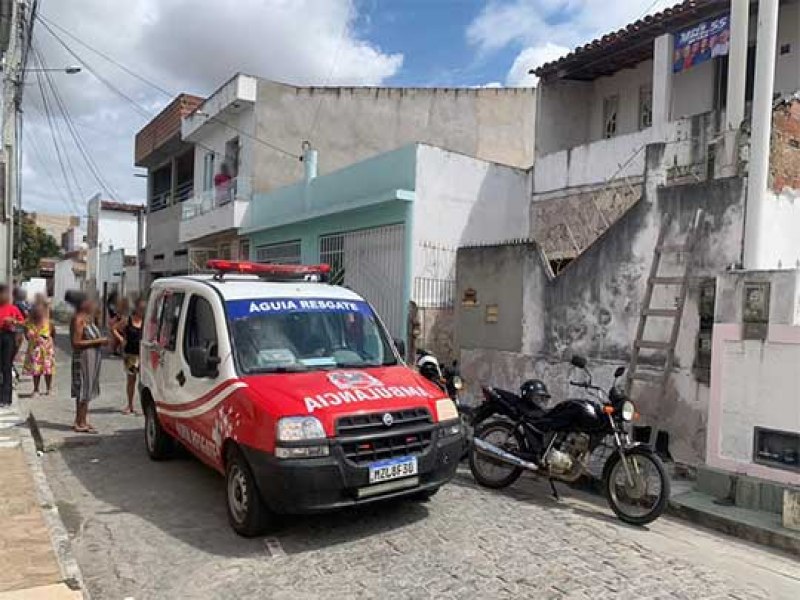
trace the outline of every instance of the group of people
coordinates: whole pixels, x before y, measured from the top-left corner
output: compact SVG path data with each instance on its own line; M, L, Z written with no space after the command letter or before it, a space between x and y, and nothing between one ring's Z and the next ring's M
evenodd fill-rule
M100 373L104 347L116 346L122 350L127 381L127 401L122 413L135 414L134 404L136 383L139 370L139 349L146 303L142 298L130 305L123 298L109 312L108 335L103 333L100 306L94 298L81 292L69 292L66 299L75 309L70 325L70 341L72 350L71 379L71 397L75 400L76 414L73 429L81 433L98 433L88 421L89 403L100 394ZM38 296L31 305L15 291L13 299L8 285L0 284L0 407L11 405L14 376L14 360L23 343L27 342L22 371L33 379L33 396L40 394L41 379L45 381L45 395L51 394L55 367L55 329L51 317L51 310L46 298Z
M0 289L0 406L7 406L11 404L13 385L15 374L13 363L24 341L27 343L22 371L33 379L33 395L39 395L41 380L45 379L46 395L51 394L55 363L55 329L51 319L50 307L45 297L38 295L32 305L25 301L19 291L15 290L13 299L8 285L1 284Z

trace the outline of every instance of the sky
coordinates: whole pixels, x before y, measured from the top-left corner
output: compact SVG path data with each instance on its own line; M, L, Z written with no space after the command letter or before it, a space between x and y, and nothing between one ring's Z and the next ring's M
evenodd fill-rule
M42 19L36 23L30 69L64 67L84 63L80 74L28 72L23 99L24 127L23 137L22 200L24 210L85 215L87 200L98 192L123 202L145 203L146 185L133 164L134 135L179 92L208 95L237 71L293 84L450 87L455 86L532 86L537 83L528 70L565 54L574 47L669 5L678 0L357 0L131 0L122 3L105 0L39 0Z

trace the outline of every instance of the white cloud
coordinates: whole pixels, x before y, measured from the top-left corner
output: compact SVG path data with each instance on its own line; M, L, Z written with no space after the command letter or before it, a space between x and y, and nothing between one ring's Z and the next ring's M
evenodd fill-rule
M516 57L507 75L508 85L533 85L536 78L527 75L528 70L565 54L578 45L586 43L603 34L623 27L632 21L672 5L675 0L659 0L655 4L650 0L627 0L620 2L597 0L513 0L507 1L491 0L470 24L466 32L467 40L482 54L487 54L509 46L522 48Z
M549 62L555 60L569 52L569 48L548 42L542 45L534 47L529 47L522 50L515 59L508 73L506 82L508 86L517 87L531 87L537 85L539 79L534 75L529 73L530 70Z
M379 85L399 71L403 62L403 54L388 54L361 37L355 27L357 15L354 0L141 0L122 4L105 0L74 0L43 3L43 15L170 92L210 93L237 71L297 84L322 84ZM133 177L133 146L135 133L148 121L86 71L78 75L53 74L53 78L102 174L123 201L141 202L145 201L145 180ZM35 78L29 75L24 98L25 128L23 183L23 209L57 212L75 211L64 199L63 180L41 104ZM73 40L60 34L74 51L89 62L94 69L154 116L171 99L109 64ZM75 199L83 212L87 198L100 188L87 172L82 159L64 130L68 151L65 168L75 170L82 191ZM77 61L58 45L40 23L35 26L35 38L50 67L72 65Z

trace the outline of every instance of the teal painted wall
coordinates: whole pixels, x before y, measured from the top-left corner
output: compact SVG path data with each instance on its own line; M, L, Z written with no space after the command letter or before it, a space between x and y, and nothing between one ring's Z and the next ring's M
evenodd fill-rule
M255 259L255 248L260 245L290 241L301 239L302 259L304 263L313 263L319 261L319 237L325 235L406 222L406 201L394 200L373 206L318 218L302 222L257 232L250 235L251 256Z

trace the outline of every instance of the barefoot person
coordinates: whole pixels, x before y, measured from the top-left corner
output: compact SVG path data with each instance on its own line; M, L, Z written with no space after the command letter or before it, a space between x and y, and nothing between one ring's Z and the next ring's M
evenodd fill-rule
M96 429L87 422L88 406L90 401L99 395L99 384L102 356L102 346L108 343L108 339L103 337L98 326L95 322L95 315L97 311L97 306L95 302L85 296L75 294L72 301L76 308L76 312L71 321L70 329L73 352L72 359L72 377L71 394L76 402L76 417L73 429L77 432L86 433L97 433Z
M146 301L140 298L135 301L132 312L113 332L119 346L123 348L124 366L127 378L127 405L123 410L123 414L135 414L134 404L135 388L139 370L139 355L142 332L144 312L146 308Z
M27 340L27 347L23 369L25 373L33 377L33 395L39 395L41 378L45 379L46 390L45 394L50 395L55 364L54 327L49 317L49 308L46 302L37 301L31 310L25 328L25 336Z
M12 397L13 373L13 360L18 348L18 330L24 321L22 313L11 301L9 286L0 283L0 407L6 407L11 405Z

